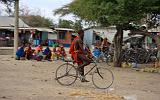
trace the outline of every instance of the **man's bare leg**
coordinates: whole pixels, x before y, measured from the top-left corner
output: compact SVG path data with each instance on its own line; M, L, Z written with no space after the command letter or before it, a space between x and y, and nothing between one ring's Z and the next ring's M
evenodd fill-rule
M81 81L84 82L90 82L86 80L84 76L84 67L90 64L90 59L86 57L86 56L82 54L78 54L78 60L79 58L82 62L83 60L83 64L79 64L78 66L78 70L82 78Z

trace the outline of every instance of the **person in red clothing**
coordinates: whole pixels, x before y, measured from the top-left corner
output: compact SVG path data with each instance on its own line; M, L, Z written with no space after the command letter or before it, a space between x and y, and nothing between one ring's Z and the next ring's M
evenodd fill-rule
M82 30L78 31L78 36L74 38L74 39L70 47L69 53L70 53L75 64L76 62L78 65L78 70L81 77L80 76L81 82L90 82L86 80L84 76L84 67L90 64L91 62L90 58L87 56L85 56L89 54L89 52L82 47L84 46L83 43L84 32L85 31Z

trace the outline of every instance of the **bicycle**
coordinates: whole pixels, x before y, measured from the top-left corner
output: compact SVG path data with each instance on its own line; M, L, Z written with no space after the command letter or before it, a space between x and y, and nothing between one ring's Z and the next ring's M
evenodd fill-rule
M133 50L131 49L125 49L127 50L122 50L121 60L123 64L124 63L128 65L130 64L134 64L137 65L137 62L134 55L135 55ZM138 66L134 66L132 67L136 67Z
M114 76L111 70L105 67L99 67L96 62L96 61L93 60L93 57L92 59L94 64L94 65L90 70L86 72L84 76L86 77L86 75L87 75L94 69L95 69L92 74L92 82L95 87L99 89L106 89L110 87L113 83L114 79ZM77 79L78 78L80 78L80 76L79 76L77 68L72 64L68 62L70 61L65 60L66 63L63 64L58 67L55 74L56 80L59 84L66 86L72 85Z
M97 61L95 62L99 63L101 62L99 61L104 62L109 66L111 66L110 63L112 58L111 57L111 53L110 55L109 50L104 50L101 48L99 48L99 50L100 54L96 56L97 55L92 54L95 55L93 57L94 61ZM93 53L93 52L92 51L92 53Z

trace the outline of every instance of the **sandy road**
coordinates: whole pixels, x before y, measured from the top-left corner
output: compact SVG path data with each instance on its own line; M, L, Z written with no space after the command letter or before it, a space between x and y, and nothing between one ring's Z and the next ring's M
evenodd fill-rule
M54 77L55 71L58 66L64 62L59 61L57 62L51 62L45 61L47 62L27 61L16 61L8 55L7 56L1 55L0 56L0 100L80 100L82 99L87 100L91 100L94 98L89 98L81 96L70 96L72 92L79 91L91 91L97 93L104 93L107 91L95 89L91 82L87 83L82 83L78 81L73 85L68 87L65 87L58 84L54 79ZM110 88L113 90L108 92L111 93L119 95L124 96L127 98L133 98L129 100L160 100L160 74L153 73L137 72L133 70L129 69L116 68L112 68L110 69L114 72L115 80L113 86Z

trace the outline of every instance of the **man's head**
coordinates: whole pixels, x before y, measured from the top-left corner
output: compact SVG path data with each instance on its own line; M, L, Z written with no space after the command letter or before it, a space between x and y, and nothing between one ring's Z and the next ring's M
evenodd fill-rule
M84 31L83 30L79 30L78 33L81 39L83 39L84 35Z

